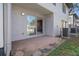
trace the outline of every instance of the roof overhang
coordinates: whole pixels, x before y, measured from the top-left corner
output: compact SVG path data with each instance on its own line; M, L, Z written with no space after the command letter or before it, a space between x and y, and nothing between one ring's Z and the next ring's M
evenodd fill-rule
M52 14L52 12L45 8L41 6L36 3L14 3L11 5L16 6L18 6L26 9L29 10L36 12L43 15L50 14Z

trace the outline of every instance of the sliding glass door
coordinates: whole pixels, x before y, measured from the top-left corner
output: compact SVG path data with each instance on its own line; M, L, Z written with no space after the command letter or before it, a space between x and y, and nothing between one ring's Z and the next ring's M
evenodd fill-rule
M33 16L27 16L27 35L36 35L36 23L37 17Z
M27 35L29 36L41 34L43 33L43 20L42 19L38 19L40 18L36 16L27 16Z

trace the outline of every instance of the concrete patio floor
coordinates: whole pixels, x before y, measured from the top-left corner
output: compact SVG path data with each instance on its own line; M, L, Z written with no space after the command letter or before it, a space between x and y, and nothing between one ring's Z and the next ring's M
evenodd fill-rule
M13 55L19 55L17 56L22 55L24 55L24 52L23 54L22 51L27 53L25 55L30 55L34 53L36 51L40 49L46 48L50 46L48 45L54 44L52 45L59 43L61 43L62 39L60 38L53 37L47 36L43 36L41 37L33 38L22 40L12 42L12 48L13 54L15 51L16 54ZM19 51L20 52L18 52L18 51ZM17 53L16 53L16 52L17 52Z

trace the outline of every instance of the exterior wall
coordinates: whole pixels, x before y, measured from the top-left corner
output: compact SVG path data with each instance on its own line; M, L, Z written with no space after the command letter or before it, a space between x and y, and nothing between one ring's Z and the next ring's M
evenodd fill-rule
M34 16L37 16L40 17L44 19L44 16L39 13L37 13L33 11L24 8L26 8L18 7L18 6L14 6L14 5L12 6L12 41L21 40L23 39L29 38L27 35L26 29L28 28L26 26L27 26L27 21L26 21L26 17L27 15L34 15ZM36 37L38 35L30 36L30 39L31 37ZM23 16L21 15L22 12L26 14ZM44 21L44 20L43 21ZM44 26L43 26L44 27ZM43 29L44 29L44 28ZM44 31L44 30L43 30ZM23 34L24 33L24 34ZM43 34L42 34L43 35ZM39 36L40 36L40 35Z
M63 13L62 8L62 3L57 3L55 7L53 4L49 3L42 3L44 4L40 3L39 4L39 5L49 10L53 13L53 16L51 17L55 17L53 19L53 24L52 22L53 26L53 33L52 31L53 36L60 35L61 22L61 20L67 20L68 16L68 9L66 5L66 14ZM50 29L52 30L52 26ZM48 32L49 34L51 33L49 32ZM48 30L49 30L49 29L48 28Z
M53 36L52 32L53 34L53 23L54 19L53 14L48 14L50 15L46 15L45 20L45 34L49 36Z

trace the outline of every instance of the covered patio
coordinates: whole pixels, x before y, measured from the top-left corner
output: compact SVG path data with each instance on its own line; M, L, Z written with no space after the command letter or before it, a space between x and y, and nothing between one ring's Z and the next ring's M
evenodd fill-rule
M12 25L12 30L11 35L12 33L11 39L12 37L11 41L12 45L11 49L12 47L11 51L11 55L26 55L24 56L31 55L42 55L42 53L37 51L41 50L45 50L43 49L48 50L49 50L53 47L49 47L50 45L55 46L57 42L61 41L60 40L59 38L55 38L53 37L53 33L52 29L53 31L53 26L51 28L51 24L53 25L53 12L52 12L49 10L37 4L18 4L14 3L16 4L12 4L12 22L11 27Z
M16 56L26 55L24 56L31 55L45 55L48 53L43 50L49 51L54 48L57 48L55 47L59 45L64 41L60 38L59 38L48 36L43 36L41 37L33 38L22 40L12 42L12 55L18 55ZM42 53L43 52L45 53Z

